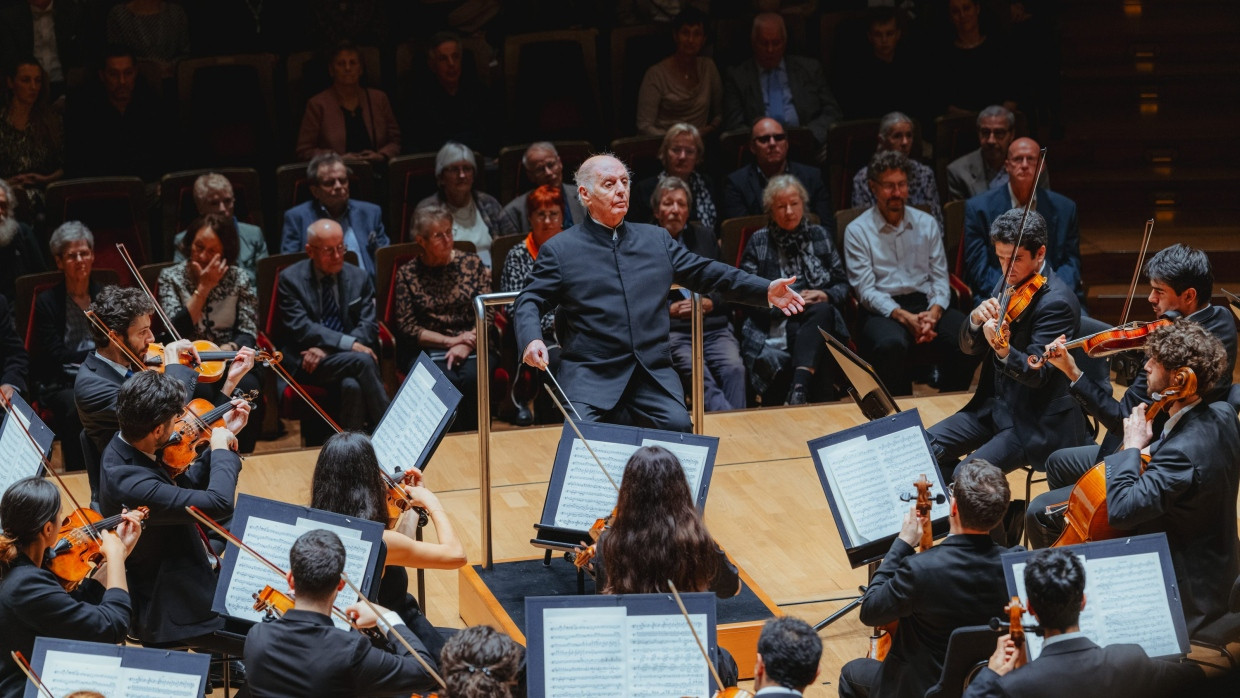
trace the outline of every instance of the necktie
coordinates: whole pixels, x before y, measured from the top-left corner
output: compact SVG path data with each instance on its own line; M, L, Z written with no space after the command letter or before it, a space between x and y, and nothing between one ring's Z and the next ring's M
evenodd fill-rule
M328 329L336 331L343 331L343 326L341 321L340 310L334 291L334 277L325 277L321 280L320 288L322 315L321 323Z

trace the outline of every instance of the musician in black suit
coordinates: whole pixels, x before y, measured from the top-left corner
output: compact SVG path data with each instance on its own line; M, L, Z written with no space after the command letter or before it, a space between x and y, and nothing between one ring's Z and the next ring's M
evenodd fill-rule
M398 633L428 664L436 663L421 642L394 611L375 606L388 623L380 623L369 606L361 602L342 610L357 619L358 627L379 627L389 635L393 652L375 647L365 635L335 628L331 612L338 592L345 584L341 576L347 554L338 536L331 531L315 530L302 534L290 549L288 583L295 594L295 606L276 621L253 625L246 638L245 649L249 692L256 698L276 696L315 696L326 698L366 695L410 695L439 687L406 648L391 634Z
M812 166L790 161L787 135L783 126L773 118L760 118L751 127L749 146L754 161L744 165L727 176L720 212L720 220L766 213L762 196L769 179L780 174L792 174L799 180L808 192L807 212L818 215L820 224L830 232L835 232L835 220L829 193L819 170ZM736 260L724 260L732 264Z
M1000 555L1009 550L995 543L989 532L999 523L1007 510L1010 492L1006 478L997 467L976 458L958 466L950 489L950 535L934 548L915 554L914 546L920 541L924 520L912 506L900 532L866 590L860 610L860 620L869 627L900 621L887 656L882 662L872 659L854 659L842 667L839 692L840 698L861 698L872 696L919 698L939 680L951 632L958 627L983 624L1000 613L1008 600Z
M1061 351L1047 360L1070 379L1069 391L1107 431L1100 447L1094 444L1058 450L1047 458L1046 469L1049 491L1034 499L1027 514L1026 525L1034 548L1049 546L1062 530L1062 518L1045 514L1046 508L1067 500L1073 486L1086 471L1117 450L1123 436L1123 421L1137 404L1151 404L1145 369L1140 370L1120 400L1114 398L1110 386L1092 380L1079 369L1071 354ZM1157 317L1184 317L1198 323L1222 342L1227 355L1227 364L1215 387L1199 386L1210 391L1207 401L1222 399L1231 382L1237 351L1237 333L1234 319L1227 306L1211 305L1213 277L1210 261L1205 252L1177 243L1162 250L1149 259L1145 267L1146 276L1150 279L1151 289L1148 299ZM1159 414L1152 428L1160 433L1168 415ZM1054 343L1060 347L1066 338L1061 338Z
M216 520L231 515L240 466L235 435L247 423L249 404L238 399L224 418L226 426L212 429L208 452L175 479L162 463L160 452L174 437L174 421L182 414L187 394L184 384L163 373L144 370L126 382L117 396L116 413L120 428L101 456L100 494L101 514L114 516L124 508L149 507L148 528L127 561L133 608L133 634L145 645L225 649L212 634L223 627L223 621L211 608L217 577L208 558L215 556L205 537L185 508L192 505Z
M589 158L576 173L577 191L587 212L587 220L551 238L541 247L528 284L513 306L519 348L524 346L523 361L541 370L548 366L548 352L542 338L540 317L555 308L562 357L559 381L585 420L648 425L667 430L690 431L680 379L673 367L668 346L670 319L666 303L668 290L673 282L702 293L721 292L726 299L755 305L770 304L790 314L802 311L804 300L789 286L795 279L766 280L690 252L661 228L623 221L628 209L630 176L626 166L610 154Z
M964 698L1030 698L1078 695L1088 686L1110 695L1131 698L1153 698L1182 694L1202 677L1201 669L1194 665L1151 659L1138 644L1118 644L1100 647L1079 631L1079 617L1085 606L1085 568L1078 556L1063 548L1043 550L1031 556L1024 570L1028 610L1037 620L1045 640L1039 658L1025 664L1025 649L1016 647L1007 633L998 639L995 653L965 691Z
M805 621L792 616L780 616L769 620L764 624L758 641L754 672L754 695L763 697L772 696L801 697L808 686L818 678L823 644L816 631Z
M1067 379L1060 371L1044 365L1033 369L1026 360L1031 353L1043 353L1045 346L1061 335L1076 336L1080 321L1080 308L1075 296L1046 263L1046 222L1035 210L1028 213L1022 238L1019 234L1023 211L1015 208L996 218L989 233L996 252L1008 274L1002 282L1020 289L1040 274L1045 280L1021 313L1009 323L1010 337L1006 346L999 340L996 325L1003 311L993 296L977 306L961 329L960 344L963 353L983 357L983 367L974 397L960 411L928 429L941 471L947 479L959 458L970 453L1008 472L1027 463L1041 469L1047 456L1059 448L1084 444L1089 440L1080 407L1067 391ZM999 297L1003 288L995 288L994 295Z
M278 284L279 308L283 323L284 357L298 381L327 388L338 398L336 420L345 430L362 430L368 425L373 430L390 404L380 376L376 350L378 337L373 284L366 270L344 262L345 247L342 227L331 219L314 221L307 232L306 251L310 258L291 265L280 273Z

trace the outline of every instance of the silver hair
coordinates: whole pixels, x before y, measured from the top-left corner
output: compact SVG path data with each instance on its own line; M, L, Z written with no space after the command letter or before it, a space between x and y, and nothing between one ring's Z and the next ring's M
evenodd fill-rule
M521 161L523 168L528 168L528 157L530 152L534 150L547 150L558 157L558 152L553 143L546 141L538 141L530 144L523 153Z
M685 193L688 206L692 210L693 194L687 182L679 177L671 176L666 176L659 179L653 192L651 199L651 204L652 210L657 211L662 198L666 193L679 190Z
M200 204L206 201L207 197L213 192L226 192L229 194L233 194L233 188L230 181L224 175L214 172L210 172L197 178L193 185L193 197L196 204ZM315 179L317 180L317 169Z
M329 152L316 155L310 160L307 166L307 179L315 185L319 185L319 170L325 166L331 166L337 163L344 164L344 159L338 154L334 152ZM348 174L352 174L351 169Z
M895 111L882 116L879 126L879 136L885 139L896 125L903 123L913 124L912 118L901 112Z
M626 164L611 152L607 151L593 155L585 160L574 173L574 183L577 189L578 202L585 208L586 202L582 199L580 189L584 187L593 194L597 183L597 175L595 171L596 163L603 157L610 157L625 166L626 176L632 181L632 173Z
M977 127L981 128L982 120L988 118L1000 117L1005 119L1007 123L1007 128L1011 131L1015 129L1016 121L1015 114L1001 105L993 105L987 107L979 112L976 122Z
M762 198L764 211L769 214L771 210L775 196L789 189L795 190L801 198L803 205L808 203L809 199L808 191L795 175L787 174L782 174L771 178L763 191Z
M453 164L464 161L477 170L477 165L473 150L459 142L448 141L438 150L435 161L435 175L437 179L445 169Z
M692 136L697 152L699 163L705 154L705 145L700 132L694 125L682 122L671 125L665 134L658 150L657 157L663 162L674 139L684 135Z
M436 202L427 204L416 209L410 221L410 229L414 238L421 237L434 223L447 222L450 226L453 221L453 213L444 205Z
M49 241L49 248L53 256L59 258L65 247L71 243L84 240L93 252L95 245L95 240L93 234L86 225L78 220L63 222L52 234Z
M751 29L751 41L756 37L760 27L765 24L773 24L779 27L784 38L787 39L787 30L785 20L781 14L770 12L766 12L756 15L753 21Z

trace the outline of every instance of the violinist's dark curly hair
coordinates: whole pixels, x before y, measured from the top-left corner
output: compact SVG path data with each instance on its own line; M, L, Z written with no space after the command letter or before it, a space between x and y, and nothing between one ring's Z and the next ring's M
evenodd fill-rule
M673 454L661 447L644 447L637 450L627 462L618 498L615 517L601 547L607 575L606 593L624 594L667 592L666 580L671 579L680 591L706 591L719 569L716 545L696 510L682 466Z
M155 312L154 302L138 288L123 288L111 285L102 288L89 307L106 326L114 331L123 338L127 336L129 326L136 320L145 315L150 315ZM102 333L92 323L90 330L97 347L106 347L110 342L108 336Z
M1002 214L991 224L990 237L992 243L1001 243L1014 246L1019 238L1020 246L1032 255L1036 255L1039 249L1046 245L1048 240L1048 228L1045 218L1036 211L1030 210L1024 224L1024 235L1020 236L1021 226L1021 220L1024 212L1024 208L1013 208Z
M791 616L780 616L767 621L763 626L758 642L757 649L761 657L767 677L785 688L801 691L817 678L822 651L822 643L816 631L804 620Z
M1165 248L1154 255L1147 261L1144 271L1151 282L1158 281L1167 284L1177 295L1184 294L1187 289L1192 288L1196 290L1197 302L1200 306L1211 298L1214 278L1209 258L1205 252L1188 246L1182 242Z
M440 666L447 689L445 695L449 698L525 698L525 649L504 634L488 626L480 625L466 628L455 634L445 645L440 656Z
M346 558L346 552L342 543L335 532L316 528L303 534L294 543L289 554L289 570L293 578L295 591L299 596L309 600L320 601L328 599L339 586Z
M1158 328L1149 336L1145 348L1146 356L1159 362L1168 372L1186 366L1194 372L1199 390L1204 391L1213 387L1225 376L1227 365L1226 352L1220 340L1214 335L1192 320L1181 318L1170 325Z
M974 458L958 466L954 472L951 492L957 503L958 516L962 525L966 528L977 531L990 531L1001 521L1008 508L1010 497L1010 488L1005 475L999 468L983 459Z
M18 553L19 549L32 541L48 522L58 521L61 504L61 498L58 488L49 480L39 477L29 477L17 481L6 490L0 500L0 566L6 571Z
M117 397L116 412L120 433L128 441L132 443L147 436L156 428L182 413L187 402L184 385L172 376L156 371L140 371L125 382Z
M1083 565L1077 556L1063 548L1049 548L1035 552L1029 559L1024 571L1024 578L1029 602L1042 628L1063 631L1078 624L1086 580L1086 573Z
M320 451L312 477L311 507L317 509L377 522L388 525L389 519L386 503L386 487L379 470L379 464L369 437L357 432L341 432L330 437Z

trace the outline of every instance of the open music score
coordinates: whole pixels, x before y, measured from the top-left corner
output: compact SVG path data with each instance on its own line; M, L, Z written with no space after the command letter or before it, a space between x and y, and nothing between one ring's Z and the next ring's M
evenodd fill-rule
M127 698L196 698L205 692L210 655L40 637L35 642L31 666L54 696L63 696L79 690L91 690L110 697L123 696ZM33 683L27 682L24 697L39 698L40 693Z
M41 471L44 455L50 452L54 434L23 399L19 393L15 392L11 398L12 410L5 412L0 428L0 495L15 482L26 477L37 476ZM30 438L23 432L22 425L13 423L14 420L20 420L34 439L38 442L42 452L36 449Z
M373 432L371 439L380 466L390 475L397 475L412 468L423 469L453 420L462 395L443 373L425 353L421 353L414 363L396 395Z

